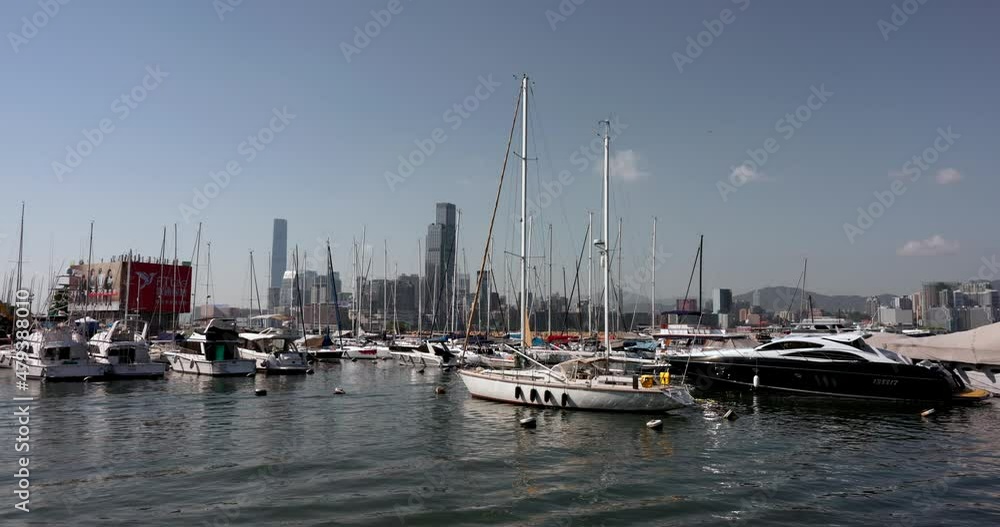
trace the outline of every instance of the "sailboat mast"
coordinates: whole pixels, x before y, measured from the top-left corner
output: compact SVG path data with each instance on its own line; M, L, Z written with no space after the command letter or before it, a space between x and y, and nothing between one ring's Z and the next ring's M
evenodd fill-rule
M699 284L698 307L699 317L702 312L703 306L702 300L703 298L703 262L704 256L703 243L704 235L700 235L699 252Z
M130 292L131 265L132 257L132 250L129 251L128 260L125 266L126 283L125 300L124 308L123 319L127 320L128 318L129 298Z
M528 140L528 77L525 73L522 79L521 88L521 96L523 103L522 112L521 177L521 230L520 287L521 291L520 306L520 315L521 335L523 350L527 350L530 343L527 338L526 326L528 314L527 297L527 225L526 221L527 209L527 180L528 160L527 156Z
M86 285L86 296L84 304L84 320L86 322L90 312L91 284L90 278L92 270L93 237L94 222L92 219L90 225L90 229L88 249L88 268L86 277L85 275Z
M553 288L553 277L552 273L553 267L553 251L552 228L551 222L549 225L549 243L548 266L549 270L548 277L548 312L547 329L550 336L552 332L552 310Z
M422 248L422 243L418 237L418 283L417 281L418 289L418 319L417 323L418 329L418 338L422 333L423 305L424 275L423 276Z
M456 230L455 241L452 248L453 278L452 276L452 294L450 318L451 318L451 333L456 332L457 322L456 324L457 311L458 289L458 262L457 253L461 224L461 209L458 209L457 214Z
M603 227L604 259L603 271L604 291L603 295L604 325L604 344L606 357L610 358L610 307L609 303L610 287L610 266L608 241L610 232L609 219L610 164L610 121L605 120L605 131L603 143L604 149L603 184L602 208L603 218Z
M200 244L202 224L199 222L196 236L194 252L194 267L192 281L192 298L191 305L193 310L197 303L198 273L199 269L200 249Z
M621 331L623 327L623 301L622 278L623 242L622 238L623 224L623 219L619 217L616 249L613 255L617 261L618 276L618 280L616 308L616 330Z
M15 298L22 288L23 255L24 227L25 203L22 201L22 205L20 221L18 255L16 278Z
M654 215L653 221L652 234L651 261L650 260L651 272L651 285L650 308L650 332L653 333L653 327L656 326L655 307L656 285L656 229L657 219Z
M173 247L174 251L173 266L173 278L170 291L171 293L171 302L173 314L173 329L177 330L177 318L179 310L177 304L177 268L179 263L177 259L177 225L175 222L174 227L174 240Z
M589 243L588 270L588 291L587 314L587 322L588 334L593 335L593 247L593 243ZM593 239L593 230L592 225L593 215L593 211L588 211L588 238Z

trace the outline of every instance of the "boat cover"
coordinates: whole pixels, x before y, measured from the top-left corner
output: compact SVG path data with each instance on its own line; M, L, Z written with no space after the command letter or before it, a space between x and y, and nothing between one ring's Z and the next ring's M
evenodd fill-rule
M865 340L874 347L890 350L914 359L927 359L948 362L957 362L975 365L1000 365L1000 322L966 331L927 337L915 337L886 333L876 333Z

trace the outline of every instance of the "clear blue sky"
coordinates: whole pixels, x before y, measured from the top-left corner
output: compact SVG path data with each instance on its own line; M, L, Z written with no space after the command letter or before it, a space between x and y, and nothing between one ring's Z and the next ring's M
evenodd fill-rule
M1000 179L996 164L1000 39L996 27L1000 6L991 1L926 2L893 31L878 22L892 23L894 1L808 2L791 1L619 2L587 0L561 21L558 1L405 1L384 27L369 12L386 9L390 2L287 2L246 0L220 18L211 0L172 2L139 1L69 2L35 32L22 26L42 9L33 0L0 5L4 42L1 46L0 208L0 252L6 269L16 253L17 205L27 201L26 247L29 271L39 272L84 254L89 220L96 221L95 255L106 257L132 248L147 255L158 254L162 227L180 223L181 257L190 258L197 220L213 245L213 276L219 301L240 303L250 248L256 251L263 281L273 217L289 219L289 242L312 250L328 236L338 245L336 266L345 271L348 247L365 225L380 269L383 238L402 271L415 272L417 247L439 201L454 201L463 211L462 241L471 268L481 255L520 72L533 77L530 193L566 169L575 179L534 221L533 253L540 254L546 224L554 224L557 266L571 266L583 241L587 210L599 210L599 174L572 162L572 154L593 140L597 121L613 114L628 126L612 145L621 162L614 185L613 215L624 217L625 274L648 254L651 217L659 217L658 246L674 256L657 269L659 296L682 295L699 234L706 235L706 287L730 287L740 292L767 285L793 285L807 256L811 289L829 293L911 292L925 279L967 279L1000 250L996 232ZM908 160L933 146L939 126L960 135L916 181L902 175L907 191L850 244L843 228L892 185ZM384 176L438 127L448 136L405 182L390 191ZM233 159L242 170L189 224L180 208ZM52 167L105 119L115 128L60 182ZM757 170L738 170L748 181L723 199L718 185L770 137L779 148ZM251 162L239 145L271 123L274 109L286 108L294 117ZM454 131L444 112L474 94L481 75L500 84ZM812 86L832 93L790 137L777 121L810 101ZM511 245L516 187L505 191L496 246ZM166 74L126 116L122 99L156 67ZM679 72L678 59L705 28L703 21L723 31ZM367 23L379 33L347 61L343 49ZM728 8L727 23L713 23Z

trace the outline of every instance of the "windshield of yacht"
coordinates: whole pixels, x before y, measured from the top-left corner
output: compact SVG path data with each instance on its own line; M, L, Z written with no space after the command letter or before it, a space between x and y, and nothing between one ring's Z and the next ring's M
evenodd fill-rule
M747 337L738 337L740 338L735 338L719 340L707 340L701 349L708 350L735 349L750 348L756 347L759 344Z

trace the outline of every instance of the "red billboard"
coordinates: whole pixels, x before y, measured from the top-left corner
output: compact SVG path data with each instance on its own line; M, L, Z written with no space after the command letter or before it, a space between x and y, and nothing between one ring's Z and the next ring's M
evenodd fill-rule
M192 267L188 265L175 265L153 261L118 261L72 267L70 286L73 292L71 309L75 311L85 308L100 311L121 311L127 306L130 311L165 313L190 313ZM89 275L89 289L86 279Z

